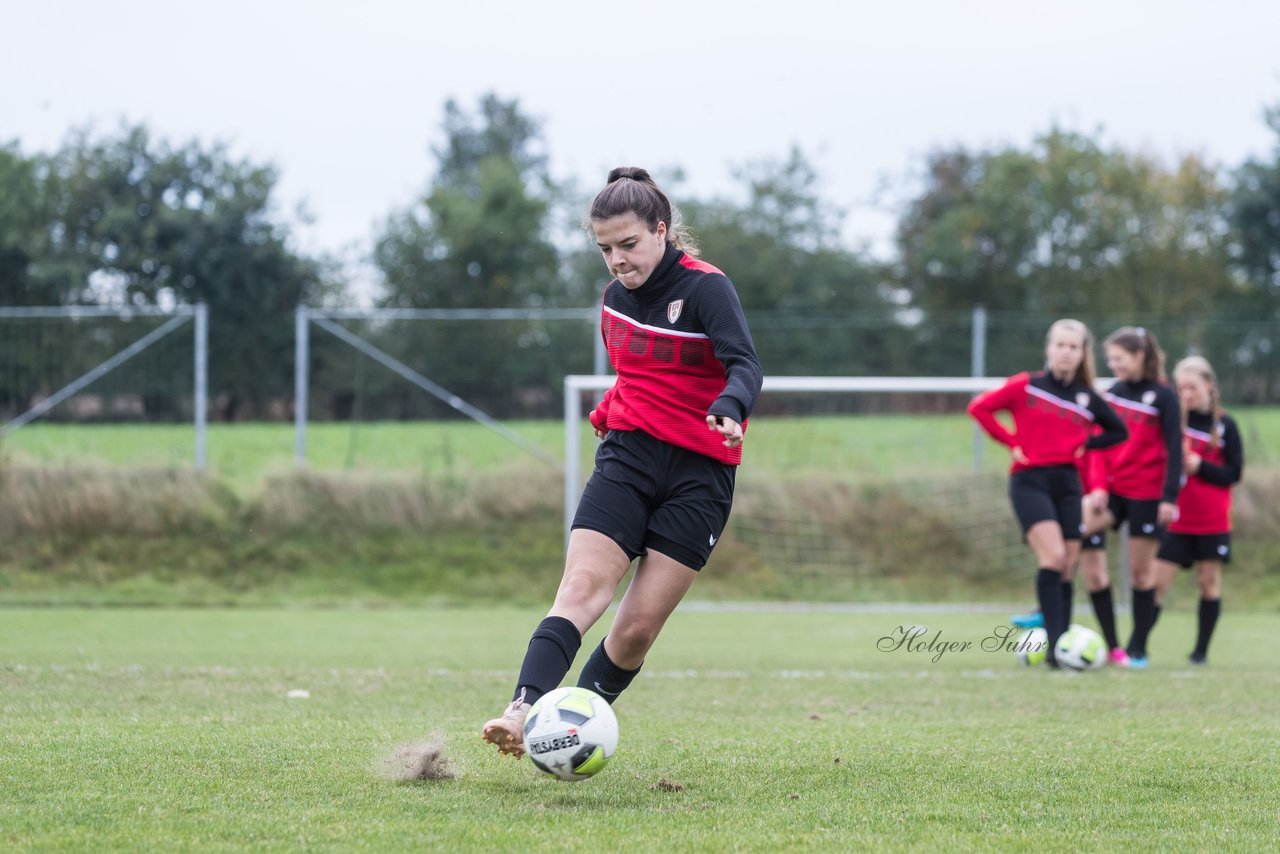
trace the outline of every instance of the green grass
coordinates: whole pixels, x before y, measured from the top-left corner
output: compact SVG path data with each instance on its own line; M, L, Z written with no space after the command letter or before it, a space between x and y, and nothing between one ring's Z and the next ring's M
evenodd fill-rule
M810 472L841 472L853 477L902 477L942 471L965 471L972 467L974 426L963 415L868 415L801 418L759 417L750 422L743 472L800 476ZM530 456L498 435L471 421L311 425L307 429L307 459L311 470L413 473L429 479L467 476L471 472L530 462ZM113 465L167 464L190 465L194 457L193 430L185 425L88 425L33 424L7 437L0 449L20 460L57 463L95 461ZM255 492L267 476L294 470L294 434L292 424L211 424L208 436L208 457L212 473L241 495ZM1237 411L1251 462L1280 459L1280 408ZM563 423L555 421L510 422L509 427L558 457L563 453ZM984 467L992 472L1006 469L1008 452L989 441L984 442ZM588 470L595 443L585 425L582 432L584 473Z
M1151 671L1068 674L1018 668L1011 652L954 651L935 663L930 652L877 652L876 639L916 622L948 640L978 642L993 631L998 615L913 613L730 613L681 610L673 617L635 685L617 706L622 732L619 754L600 776L580 784L560 784L482 747L478 725L502 706L539 611L504 609L420 610L5 610L0 615L0 845L11 851L356 850L1037 850L1273 850L1280 792L1280 676L1270 656L1280 640L1274 616L1234 613L1228 604L1206 670L1183 665L1194 625L1189 614L1166 614L1154 634ZM411 784L387 783L375 770L396 745L434 734L444 738L457 778ZM311 699L286 699L293 688L307 689Z

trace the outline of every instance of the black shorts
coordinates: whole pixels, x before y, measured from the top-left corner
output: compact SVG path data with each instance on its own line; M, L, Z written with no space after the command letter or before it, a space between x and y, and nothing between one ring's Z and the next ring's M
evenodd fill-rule
M1192 534L1172 532L1165 532L1157 553L1157 558L1179 565L1184 569L1190 568L1197 561L1219 561L1225 565L1231 561L1230 542L1230 533L1208 534Z
M632 560L652 549L698 571L703 567L725 527L732 507L736 467L656 439L643 431L610 431L597 449L595 467L581 498L571 527L596 531L613 539Z
M1034 525L1043 521L1059 522L1064 540L1079 540L1082 535L1081 483L1075 465L1064 465L1028 469L1010 474L1009 495L1024 535Z
M1114 518L1111 530L1118 530L1127 520L1129 536L1153 539L1160 539L1166 530L1157 524L1160 500L1133 499L1111 494L1108 499L1108 509ZM1106 546L1105 532L1100 532L1085 538L1083 549L1100 549Z

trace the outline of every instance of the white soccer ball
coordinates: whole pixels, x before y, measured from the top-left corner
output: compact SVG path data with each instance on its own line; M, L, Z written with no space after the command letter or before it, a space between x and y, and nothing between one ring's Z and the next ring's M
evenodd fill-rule
M1060 666L1071 670L1089 670L1102 667L1107 661L1108 649L1104 640L1099 633L1090 628L1073 623L1060 637L1055 648L1055 656Z
M1047 656L1048 642L1047 631L1043 628L1033 628L1020 635L1015 646L1015 651L1019 662L1025 666L1036 666L1042 664Z
M603 769L615 752L619 733L617 719L609 704L597 694L589 690L576 687L565 687L550 691L533 704L526 719L524 736L526 749L534 765L539 769L563 781L578 781L587 779Z

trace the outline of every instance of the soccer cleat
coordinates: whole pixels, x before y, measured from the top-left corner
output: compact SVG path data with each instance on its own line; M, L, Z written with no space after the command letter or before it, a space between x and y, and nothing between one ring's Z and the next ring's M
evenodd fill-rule
M1131 666L1131 659L1127 652L1123 648L1117 647L1110 650L1108 656L1108 660L1111 665L1116 667L1125 668Z
M1132 654L1129 654L1129 669L1147 669L1149 666L1149 660L1145 655L1141 656Z
M1193 653L1189 655L1188 660L1189 664L1199 666L1207 665L1207 658L1204 654Z
M485 741L497 746L500 755L510 755L519 760L525 754L524 733L524 725L532 704L523 702L524 693L512 701L502 716L487 722L483 727L482 736Z
M1011 618L1011 623L1016 627L1022 629L1029 629L1040 628L1044 626L1043 614L1038 611L1025 614L1016 615Z

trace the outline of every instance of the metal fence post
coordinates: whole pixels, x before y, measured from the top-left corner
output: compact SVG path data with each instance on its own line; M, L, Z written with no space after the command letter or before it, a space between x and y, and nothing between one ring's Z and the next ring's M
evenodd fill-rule
M295 456L297 468L302 469L306 467L306 432L308 399L309 341L309 309L304 303L296 307L295 320Z
M581 408L581 389L576 385L574 376L567 376L564 385L565 460L564 495L564 512L563 527L565 548L567 548L570 534L574 510L579 496L580 484L580 472L579 468L580 452Z
M194 320L194 379L195 465L198 471L205 471L207 466L207 403L208 383L207 379L208 361L208 306L204 303L199 303L195 305Z
M987 313L984 305L979 304L974 306L972 314L971 369L971 376L976 378L986 376L986 353ZM973 428L973 467L975 472L981 471L986 437L980 427L975 424Z
M591 326L593 337L593 374L599 376L607 373L607 354L605 344L598 319L593 318Z

